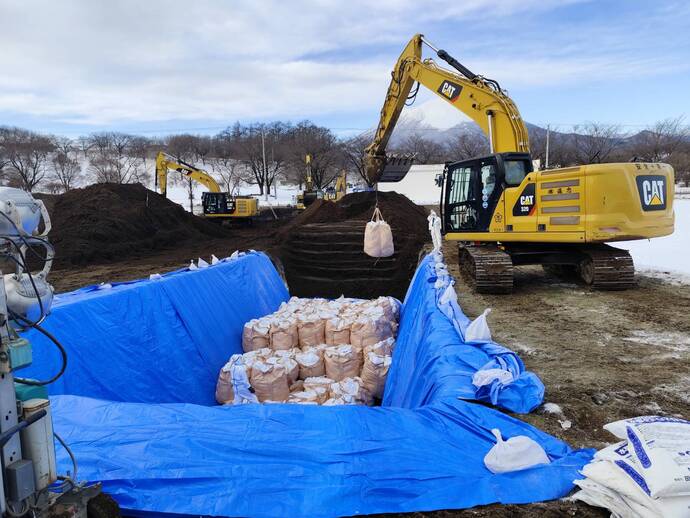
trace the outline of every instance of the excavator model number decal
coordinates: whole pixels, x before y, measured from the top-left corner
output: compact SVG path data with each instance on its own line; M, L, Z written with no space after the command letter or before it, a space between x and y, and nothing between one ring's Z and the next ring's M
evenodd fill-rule
M513 216L529 216L533 214L536 207L535 183L528 183L518 198L513 208Z
M653 211L666 209L666 180L665 176L659 175L641 175L636 177L637 186L643 211Z
M447 80L444 80L440 86L437 91L451 102L454 102L460 94L462 89L462 86Z

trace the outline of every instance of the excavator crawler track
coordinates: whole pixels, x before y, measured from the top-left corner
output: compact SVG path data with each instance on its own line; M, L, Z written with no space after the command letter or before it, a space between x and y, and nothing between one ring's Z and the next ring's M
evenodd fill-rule
M608 246L604 246L596 248L586 249L581 251L584 257L580 264L579 269L582 279L593 288L605 290L622 290L631 288L636 285L634 274L634 263L628 251Z
M513 265L510 256L505 252L494 246L471 246L459 245L459 264L462 273L478 293L510 293L513 289Z

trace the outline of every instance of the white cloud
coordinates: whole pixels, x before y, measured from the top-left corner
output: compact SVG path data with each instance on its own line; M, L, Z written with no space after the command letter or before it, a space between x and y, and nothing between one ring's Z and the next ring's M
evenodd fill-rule
M283 118L298 119L330 114L371 113L373 125L385 92L397 53L412 34L423 30L458 28L456 40L439 43L449 50L460 47L471 50L467 59L469 66L512 87L558 84L592 77L633 76L657 67L677 66L663 57L638 59L633 65L605 57L589 58L580 51L590 42L573 43L559 45L541 46L541 41L559 35L505 31L501 19L554 9L565 2L553 0L467 0L447 5L407 0L329 2L325 0L268 1L172 0L122 0L107 2L83 0L42 1L0 0L0 17L3 21L3 48L0 54L0 111L29 115L50 120L98 126L116 123L207 120L225 123L238 119ZM501 29L486 40L471 36L474 22ZM445 121L438 102L426 105L429 117ZM505 38L514 38L515 49L504 55ZM337 61L318 56L341 55Z

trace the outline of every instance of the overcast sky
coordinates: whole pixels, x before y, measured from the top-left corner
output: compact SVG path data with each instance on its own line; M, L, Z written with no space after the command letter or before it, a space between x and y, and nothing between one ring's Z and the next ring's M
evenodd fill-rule
M418 31L476 72L498 80L510 93L527 122L564 125L593 121L622 123L632 131L660 119L690 113L690 2L667 0L570 0L464 0L453 2L431 2L394 0L360 1L80 0L0 0L0 18L3 27L0 55L0 125L15 125L70 135L110 129L151 134L186 131L212 134L236 120L310 119L344 134L374 127L395 60L410 37ZM410 113L436 126L448 127L463 118L448 106L423 93Z

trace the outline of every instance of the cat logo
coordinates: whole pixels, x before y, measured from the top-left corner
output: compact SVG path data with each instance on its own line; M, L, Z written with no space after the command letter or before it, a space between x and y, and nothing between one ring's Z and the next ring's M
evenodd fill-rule
M666 206L666 177L659 175L641 175L636 177L636 181L643 211L665 210Z
M536 206L536 192L534 183L529 183L523 190L513 207L513 216L530 216L534 214Z
M440 86L436 91L452 102L453 102L457 99L461 92L462 86L457 84L450 81L444 80Z

